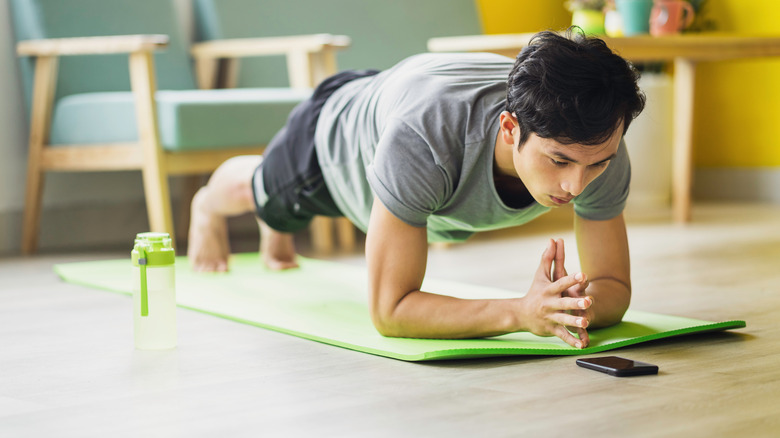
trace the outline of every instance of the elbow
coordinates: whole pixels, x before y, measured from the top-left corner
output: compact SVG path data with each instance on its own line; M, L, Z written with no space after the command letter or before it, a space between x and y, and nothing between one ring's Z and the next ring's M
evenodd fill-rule
M616 325L621 323L629 307L630 301L630 297L626 296L624 300L618 301L615 305L610 311L603 315L602 321L597 325L600 327L608 327Z
M370 317L375 328L382 336L389 337L410 337L410 333L404 329L404 325L398 310L403 298L396 300L382 299L381 294L372 294L372 299L370 305Z
M599 309L595 313L594 317L589 327L594 329L599 328L603 328L613 326L621 323L629 307L631 299L631 291L630 284L624 284L622 289L605 296L600 296L595 299Z
M393 309L384 309L372 307L371 312L371 319L374 326L378 333L386 337L404 337L403 331L399 327L398 319L394 315Z
M625 309L621 311L621 310L616 311L613 315L609 315L601 321L593 326L593 328L604 328L613 326L621 323L625 314Z

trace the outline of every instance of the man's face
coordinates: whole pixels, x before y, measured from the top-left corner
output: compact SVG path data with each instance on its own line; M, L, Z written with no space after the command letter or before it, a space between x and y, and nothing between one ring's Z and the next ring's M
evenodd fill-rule
M596 145L562 144L552 139L542 138L532 133L526 143L518 149L519 135L515 135L515 146L513 152L513 161L516 172L531 195L539 204L548 207L554 207L565 205L578 195L597 177L606 169L610 161L616 155L621 137L622 124L606 142Z

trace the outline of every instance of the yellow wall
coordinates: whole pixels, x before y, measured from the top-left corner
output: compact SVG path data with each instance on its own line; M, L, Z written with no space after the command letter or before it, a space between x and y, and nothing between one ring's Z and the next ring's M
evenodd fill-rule
M767 60L746 60L701 64L697 71L696 107L697 111L694 128L695 164L705 167L749 167L780 166L780 59ZM776 0L709 0L705 12L717 25L718 31L752 34L780 36L780 3Z
M484 32L490 34L527 32L535 32L549 29L558 30L568 27L571 23L571 14L563 7L563 0L476 0L481 15Z
M742 60L701 64L697 69L696 114L694 130L695 165L706 167L745 167L780 166L780 60ZM546 29L562 29L570 24L571 15L563 6L564 0L477 0L485 33L533 32ZM708 0L705 11L707 16L716 23L718 31L780 36L780 0Z

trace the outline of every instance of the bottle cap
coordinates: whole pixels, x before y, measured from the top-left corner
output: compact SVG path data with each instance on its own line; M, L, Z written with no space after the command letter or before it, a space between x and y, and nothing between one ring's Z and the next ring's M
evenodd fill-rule
M155 267L173 265L175 262L175 251L172 246L172 240L169 233L149 232L138 233L135 239L135 244L131 254L132 260L134 266L146 265L148 267Z

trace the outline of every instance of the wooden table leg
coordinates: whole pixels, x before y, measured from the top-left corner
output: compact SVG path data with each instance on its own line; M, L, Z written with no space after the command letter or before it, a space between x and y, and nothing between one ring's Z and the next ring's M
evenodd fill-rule
M693 165L692 160L692 150L695 82L695 62L687 59L676 58L674 64L675 68L674 75L674 122L673 159L673 182L672 205L674 221L682 223L689 222L691 218L691 198Z

